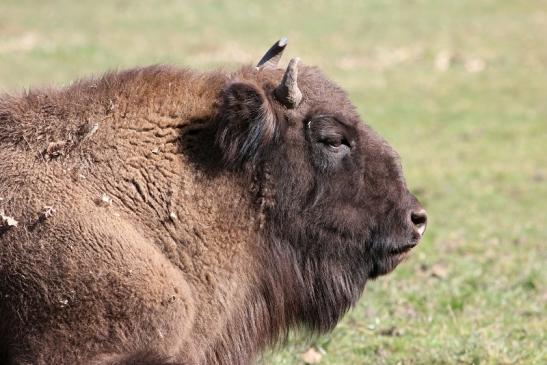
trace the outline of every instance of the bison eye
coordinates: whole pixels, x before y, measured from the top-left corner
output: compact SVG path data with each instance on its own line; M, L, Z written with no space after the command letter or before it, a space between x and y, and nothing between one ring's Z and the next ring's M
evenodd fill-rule
M334 135L330 136L327 136L318 141L328 148L336 152L343 149L350 148L352 148L350 144L344 136L340 135Z

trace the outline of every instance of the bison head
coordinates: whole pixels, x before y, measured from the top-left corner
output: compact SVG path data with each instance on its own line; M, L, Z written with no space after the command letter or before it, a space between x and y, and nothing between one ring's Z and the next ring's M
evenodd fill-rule
M226 168L252 176L257 208L262 217L256 246L261 258L259 265L261 275L257 289L273 309L269 319L272 326L302 325L317 330L326 330L332 327L340 317L359 297L367 280L390 272L420 240L426 227L426 213L406 185L397 153L377 134L361 120L344 91L326 78L317 68L300 65L297 59L291 60L285 71L275 67L286 44L286 39L282 39L271 48L256 68L246 68L236 74L222 91L216 135L216 140Z

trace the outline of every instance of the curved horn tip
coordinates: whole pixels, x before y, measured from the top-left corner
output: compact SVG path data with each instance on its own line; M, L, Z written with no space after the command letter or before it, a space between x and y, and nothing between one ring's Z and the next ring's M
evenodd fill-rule
M302 99L302 93L298 87L298 64L300 60L298 57L290 60L280 85L274 90L275 95L280 102L289 108L296 108L300 103Z
M296 58L293 58L289 61L288 68L291 67L297 67L298 63L300 62L300 58L298 57L294 57Z

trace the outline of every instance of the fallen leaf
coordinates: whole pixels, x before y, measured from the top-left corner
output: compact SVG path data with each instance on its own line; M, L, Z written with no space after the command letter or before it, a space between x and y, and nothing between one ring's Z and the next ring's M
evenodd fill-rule
M449 275L448 270L444 265L437 263L438 264L434 264L431 268L431 275L440 279L444 279Z
M322 356L322 354L312 347L313 348L310 348L305 352L300 355L301 359L303 360L305 364L319 364L321 360Z

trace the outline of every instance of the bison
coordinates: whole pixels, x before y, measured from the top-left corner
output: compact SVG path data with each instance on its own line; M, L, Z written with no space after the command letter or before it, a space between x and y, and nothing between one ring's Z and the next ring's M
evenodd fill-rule
M287 43L285 38L275 43L256 67L245 66L235 71L200 72L165 66L138 68L77 81L66 87L31 90L17 96L5 95L0 98L0 360L1 364L250 364L263 350L285 336L289 329L302 328L318 333L330 330L362 294L367 281L392 271L419 241L426 227L426 213L406 186L398 155L377 133L363 123L343 90L327 79L317 68L300 64L298 59L292 59L285 70L276 66Z

